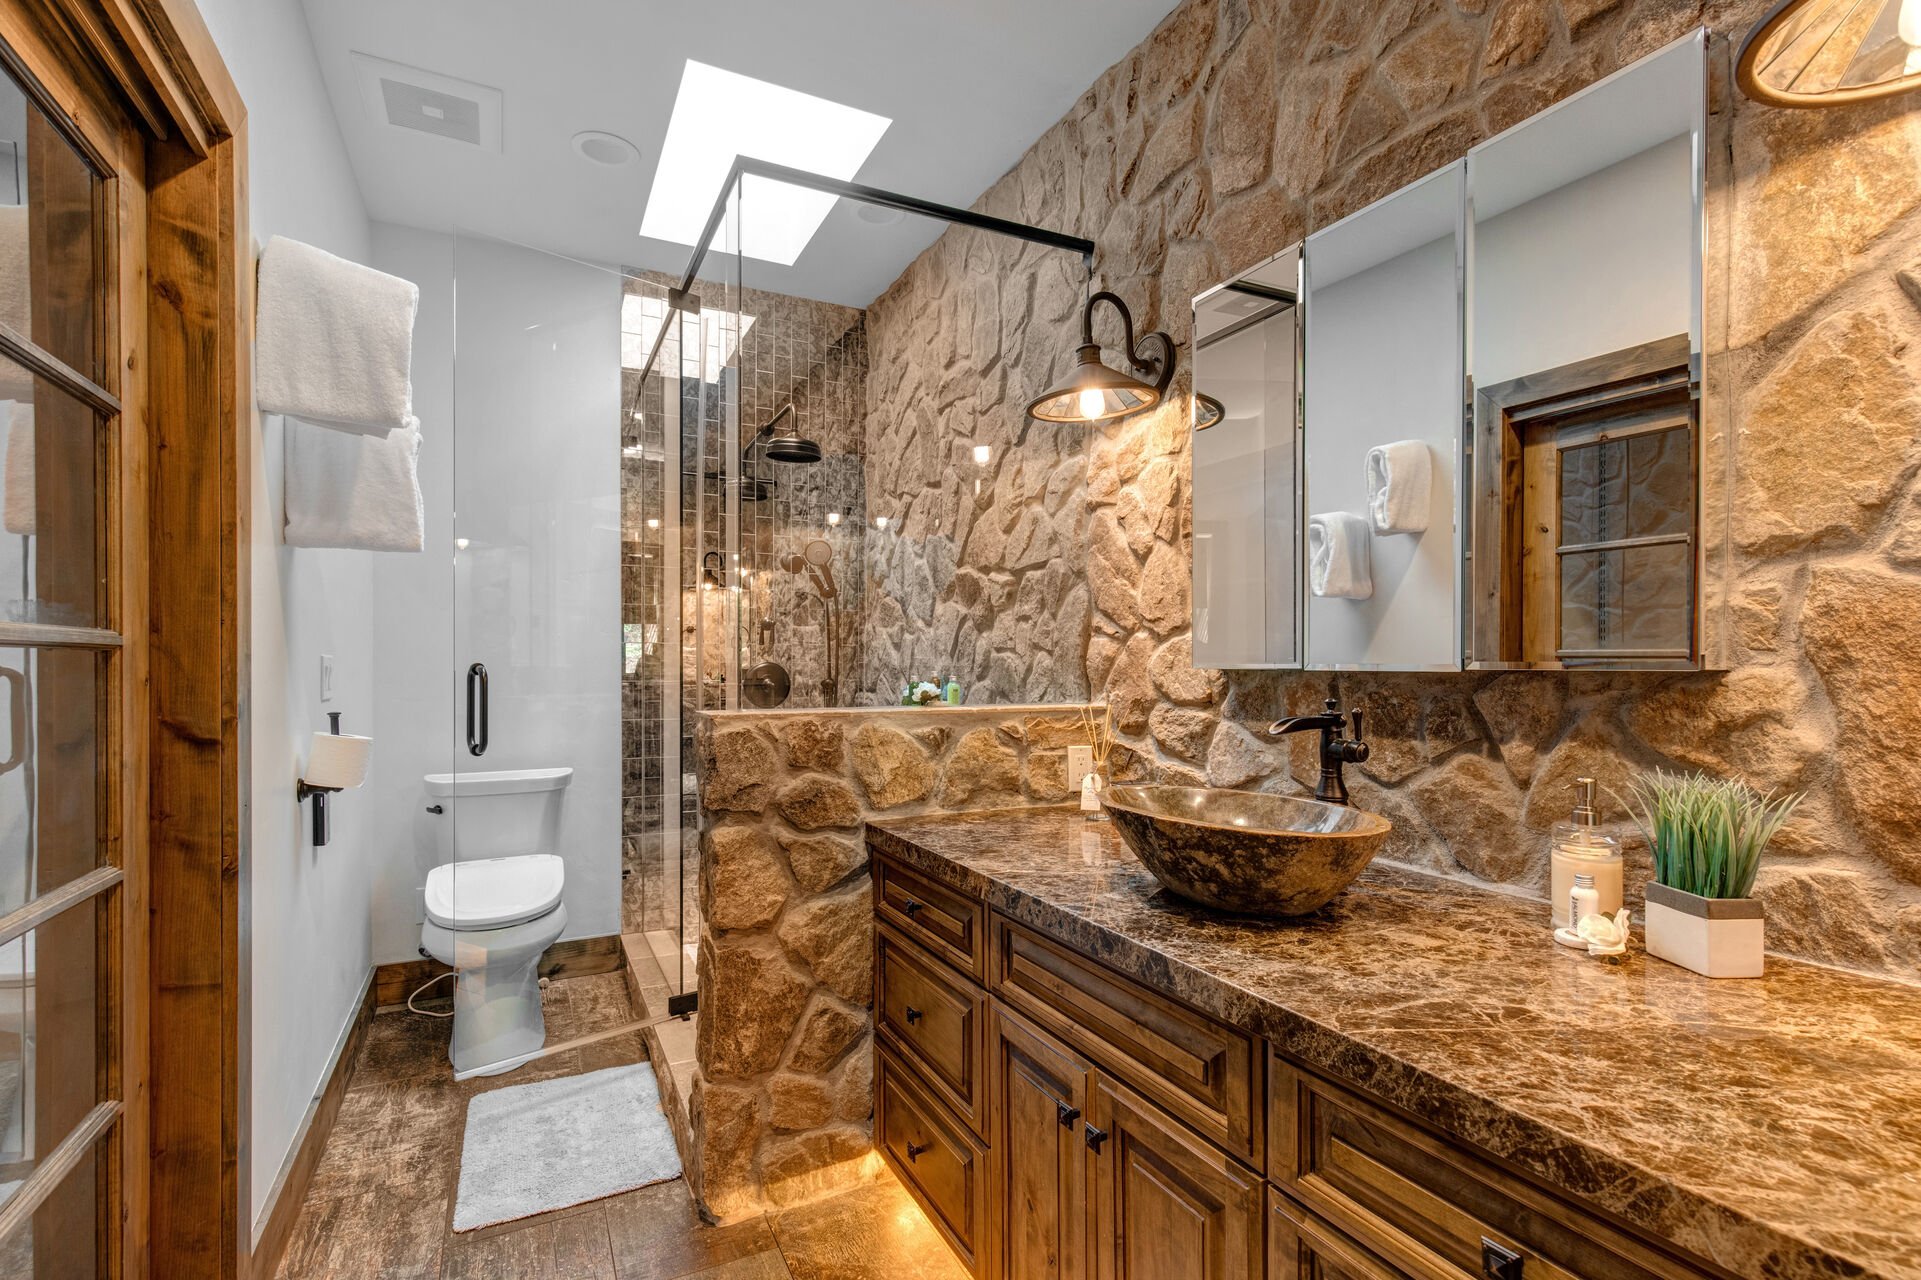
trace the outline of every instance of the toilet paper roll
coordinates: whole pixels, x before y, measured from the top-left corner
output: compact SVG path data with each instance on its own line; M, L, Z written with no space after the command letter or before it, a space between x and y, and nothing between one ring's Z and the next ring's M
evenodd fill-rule
M336 789L356 788L363 784L367 775L371 739L363 736L329 734L316 732L313 736L307 768L303 779L309 786Z

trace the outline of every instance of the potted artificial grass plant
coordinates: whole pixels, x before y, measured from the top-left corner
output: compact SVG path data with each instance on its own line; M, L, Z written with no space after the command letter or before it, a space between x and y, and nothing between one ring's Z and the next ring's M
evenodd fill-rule
M1650 846L1656 879L1645 887L1645 937L1648 953L1709 977L1759 977L1763 970L1764 920L1761 902L1751 896L1762 850L1798 806L1801 795L1763 796L1744 783L1658 770L1635 778L1626 804Z

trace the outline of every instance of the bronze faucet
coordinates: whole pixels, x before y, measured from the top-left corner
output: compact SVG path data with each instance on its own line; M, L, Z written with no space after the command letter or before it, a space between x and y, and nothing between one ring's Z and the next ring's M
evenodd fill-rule
M1321 771L1315 794L1316 800L1343 805L1351 803L1341 772L1344 764L1365 762L1369 756L1369 749L1362 732L1363 710L1357 709L1351 712L1353 738L1345 740L1337 736L1346 723L1336 698L1328 697L1322 713L1283 718L1270 725L1266 733L1275 737L1306 730L1320 730L1319 758Z

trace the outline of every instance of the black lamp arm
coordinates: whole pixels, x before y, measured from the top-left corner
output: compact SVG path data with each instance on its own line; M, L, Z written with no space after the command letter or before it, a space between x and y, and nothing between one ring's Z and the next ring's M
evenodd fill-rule
M1163 396L1171 382L1174 368L1175 344L1165 331L1152 331L1142 336L1140 343L1136 341L1131 313L1124 301L1111 291L1101 290L1090 297L1083 311L1082 346L1094 345L1093 318L1096 304L1106 301L1118 314L1122 323L1124 341L1122 349L1127 359L1135 368L1151 371L1156 378L1155 387ZM1156 340L1160 343L1161 352L1158 356L1142 355L1139 345Z

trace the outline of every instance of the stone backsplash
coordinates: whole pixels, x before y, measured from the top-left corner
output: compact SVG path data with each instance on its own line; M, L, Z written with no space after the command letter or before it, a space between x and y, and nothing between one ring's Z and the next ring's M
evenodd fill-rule
M697 1070L690 1094L689 1180L709 1212L720 1218L802 1200L862 1177L871 1168L873 899L861 829L869 817L1058 803L1068 798L1065 747L1086 740L1077 707L710 712L697 727L696 759L703 809Z
M1599 0L1188 0L1093 86L976 205L985 212L1089 236L1098 243L1095 283L1127 299L1141 328L1165 327L1181 345L1181 372L1168 407L1075 441L1042 423L1006 464L1032 479L992 484L950 520L969 525L932 615L958 590L1007 586L1031 530L1059 530L1068 570L1085 573L1085 687L1109 703L1142 777L1285 790L1314 781L1308 744L1270 745L1254 733L1273 716L1314 708L1331 692L1368 711L1375 757L1355 775L1357 799L1396 822L1392 857L1441 872L1537 889L1545 876L1544 834L1572 805L1571 778L1590 773L1618 791L1632 770L1658 765L1711 769L1810 797L1762 872L1771 946L1811 959L1916 979L1921 968L1921 683L1903 659L1921 625L1921 345L1921 96L1812 112L1762 108L1717 81L1712 108L1731 114L1724 234L1729 280L1725 374L1737 437L1730 602L1735 662L1726 674L1668 677L1533 674L1416 676L1193 672L1189 667L1186 401L1191 296L1464 153L1467 148L1705 23L1717 33L1718 61L1768 4ZM892 388L915 388L933 406L963 403L953 370L977 379L975 396L946 435L919 427L918 449L959 454L966 432L1012 434L1022 406L1072 355L1058 323L1080 296L1045 257L982 264L964 232L935 243L870 309L870 396L887 423L908 413ZM1085 508L1056 510L1042 479L1085 450ZM1000 325L963 325L983 294L998 299ZM1034 645L1025 662L1061 661L1058 644ZM1047 625L1081 626L1077 603Z

